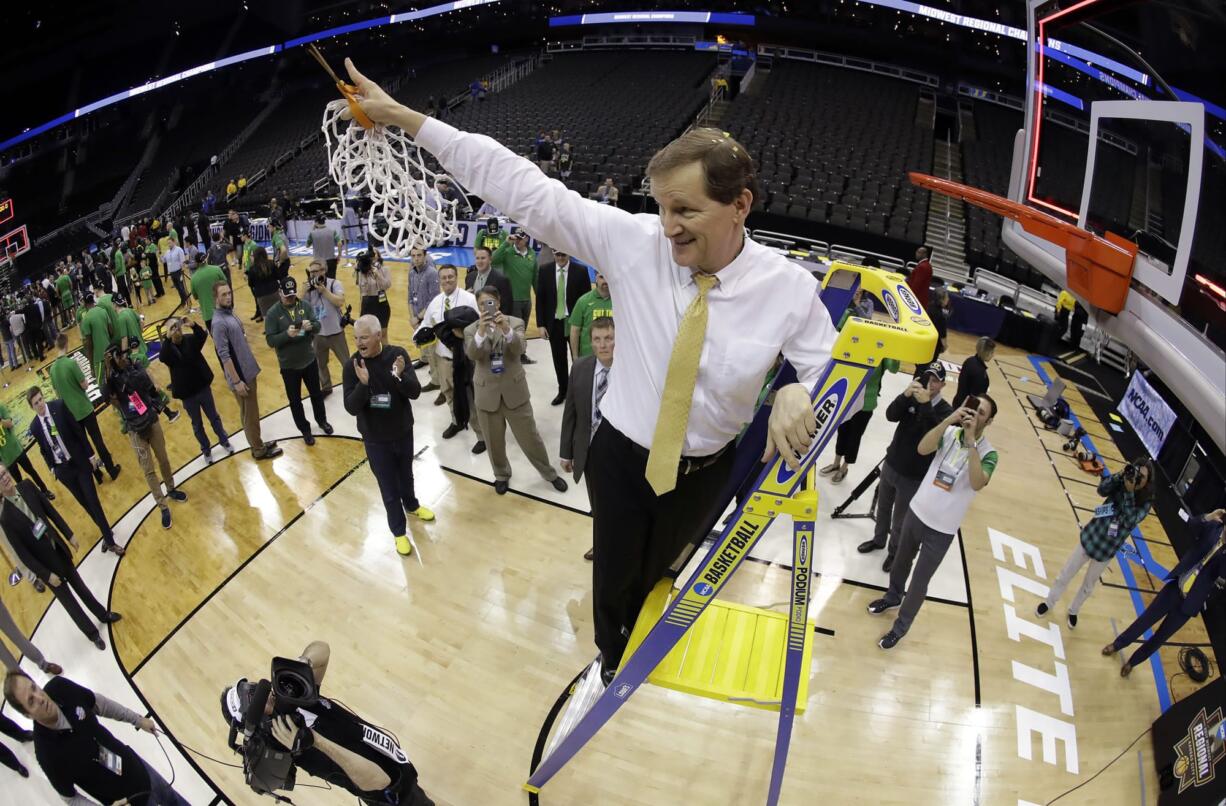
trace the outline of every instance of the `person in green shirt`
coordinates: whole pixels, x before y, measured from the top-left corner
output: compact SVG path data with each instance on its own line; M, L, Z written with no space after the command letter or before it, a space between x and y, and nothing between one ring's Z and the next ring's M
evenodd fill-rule
M85 348L85 352L89 359L96 379L103 378L105 351L112 341L112 324L108 311L96 304L96 299L87 294L83 299L84 310L81 315L80 328Z
M538 266L538 255L530 248L528 234L519 226L511 228L510 236L494 250L491 260L493 266L501 271L508 279L511 286L513 299L512 314L528 324L531 313L531 297Z
M501 227L498 217L491 216L487 219L487 223L478 229L474 243L474 247L485 246L494 252L508 240L508 233Z
M27 472L40 490L50 501L55 499L54 493L48 489L34 468L26 452L26 447L14 431L14 419L6 406L0 403L0 460L17 482L23 479L19 467Z
M60 306L64 316L63 327L69 327L75 323L75 302L72 285L72 280L65 266L60 272L55 281L55 287L60 298Z
M319 332L319 323L312 306L308 306L298 296L297 281L290 275L280 281L279 301L273 304L265 315L265 334L267 344L275 350L294 422L304 437L304 443L311 447L315 442L310 423L306 419L302 401L302 387L305 382L315 421L324 434L331 435L335 429L328 423L314 348L314 336Z
M884 373L899 371L900 363L893 359L884 359L866 378L863 394L863 407L844 421L837 430L834 462L820 469L819 473L824 476L830 476L833 483L840 483L846 477L849 466L857 461L861 439L876 406ZM850 316L872 318L872 300L859 288L857 293L840 319L837 326L840 331Z
M143 267L148 268L151 273L151 277L156 295L154 299L161 297L164 293L164 289L161 283L161 278L158 270L159 262L159 253L158 248L155 242L147 239L144 243L144 253Z
M279 267L283 267L283 272L287 274L290 267L290 258L288 242L284 232L283 226L279 221L273 224L273 231L271 242L273 254L272 258L275 265Z
M104 311L107 315L113 340L116 336L116 332L118 328L118 314L113 301L113 296L100 288L95 288L94 293L97 307Z
M146 263L141 266L139 276L147 304L151 304L155 300L153 282L153 272L149 265Z
M66 334L60 333L56 340L56 346L59 354L49 369L50 380L57 397L61 399L76 420L82 425L103 465L113 480L119 475L121 465L115 464L101 434L93 404L87 396L88 381L80 365L75 358L68 355L68 340ZM82 317L82 328L84 332L90 311L97 311L100 315L99 322L106 324L106 314L93 306L90 297L86 294L85 301L86 310ZM100 470L94 470L95 481L102 482L102 476ZM109 345L109 334L103 339L97 340Z
M594 288L582 296L576 301L569 318L569 337L572 355L579 357L592 354L590 334L592 323L597 319L603 317L613 318L613 306L607 281L601 273L597 272Z
M255 249L260 248L258 244L248 233L244 232L241 235L243 244L242 251L242 267L244 272L249 271L253 262Z
M211 320L215 309L214 288L218 282L223 283L227 282L225 274L219 266L207 264L198 268L192 275L190 279L191 293L199 302L200 310L205 326L211 331Z
M142 333L142 327L139 316L132 308L128 307L126 299L120 295L116 295L112 298L117 314L117 325L113 335L113 340L120 345L121 350L129 355L130 359L144 370L149 364L148 349Z

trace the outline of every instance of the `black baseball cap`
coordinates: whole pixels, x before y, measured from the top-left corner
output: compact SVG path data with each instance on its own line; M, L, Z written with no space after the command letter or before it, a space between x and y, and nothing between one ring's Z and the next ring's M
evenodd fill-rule
M281 293L287 296L296 296L298 291L297 283L294 277L288 276L281 280L280 285L280 289Z
M487 221L487 228L490 230L497 230L500 226L500 222L498 218L494 216L490 216Z
M936 377L936 379L942 382L946 381L946 371L943 365L940 361L935 361L928 364L917 367L917 373L916 377L922 381L929 375Z
M526 232L523 227L518 225L510 227L510 236L515 237L526 236Z

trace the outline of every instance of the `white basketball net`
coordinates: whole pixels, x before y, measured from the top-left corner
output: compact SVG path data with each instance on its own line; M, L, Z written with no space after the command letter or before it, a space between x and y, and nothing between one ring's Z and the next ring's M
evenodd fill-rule
M348 108L346 100L336 100L327 105L322 125L329 162L329 175L340 188L342 199L352 195L366 196L372 202L365 221L369 238L381 242L389 252L405 257L414 246L431 247L457 237L456 203L443 198L436 188L436 181L444 176L427 168L421 150L403 130L377 125L368 130L355 122L342 119L341 113Z

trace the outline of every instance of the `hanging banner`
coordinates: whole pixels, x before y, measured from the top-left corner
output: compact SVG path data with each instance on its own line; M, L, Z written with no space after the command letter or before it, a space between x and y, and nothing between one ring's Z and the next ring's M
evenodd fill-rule
M1176 415L1145 379L1140 371L1133 373L1128 387L1119 406L1119 412L1132 427L1145 445L1149 453L1156 459L1165 441L1166 437L1176 420Z

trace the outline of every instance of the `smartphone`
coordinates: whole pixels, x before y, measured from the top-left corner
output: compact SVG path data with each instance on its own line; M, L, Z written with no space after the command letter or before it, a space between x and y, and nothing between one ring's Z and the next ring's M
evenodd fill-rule
M969 408L977 412L980 404L980 399L976 396L968 396L968 397L963 405L963 407Z
M485 314L493 315L496 311L496 304L495 300L487 298L482 303Z

